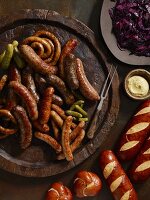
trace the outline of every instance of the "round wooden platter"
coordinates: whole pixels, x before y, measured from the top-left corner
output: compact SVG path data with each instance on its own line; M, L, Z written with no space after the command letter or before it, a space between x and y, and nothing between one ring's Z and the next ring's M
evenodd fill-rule
M28 10L22 10L8 16L1 17L0 22L0 51L4 48L6 44L10 43L15 39L19 41L26 37L31 35L38 30L45 29L54 33L59 39L62 45L70 38L77 38L80 43L73 53L82 60L84 64L86 73L89 80L99 93L100 92L109 70L110 65L104 55L98 47L93 32L85 25L77 20L62 16L53 11L35 9L35 10L26 9ZM116 119L119 108L119 81L117 73L116 73L108 96L104 103L100 114L99 121L95 137L91 140L85 139L79 149L74 154L74 160L70 162L65 161L56 161L53 151L48 145L43 142L33 139L32 145L27 149L23 151L19 148L18 136L14 135L0 141L0 168L13 173L28 177L43 177L55 175L66 171L74 167L82 162L94 153L98 147L102 144L109 133L112 134L110 130ZM86 107L90 119L94 117L94 113L98 102L95 103L87 102ZM86 127L86 133L90 125L90 121L89 122Z
M103 2L103 4L101 10L100 20L100 24L102 35L107 46L113 55L119 60L123 62L132 66L137 66L141 65L148 66L150 65L150 57L141 56L137 56L129 53L131 52L127 50L122 50L118 47L116 38L112 31L112 21L109 14L109 9L113 8L115 6L116 2L117 1L105 0Z

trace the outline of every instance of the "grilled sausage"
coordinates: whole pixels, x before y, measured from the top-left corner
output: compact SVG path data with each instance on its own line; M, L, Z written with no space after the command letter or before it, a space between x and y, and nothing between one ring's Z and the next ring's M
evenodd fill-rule
M0 109L0 117L3 116L11 121L16 124L16 121L12 114L11 114L9 110L4 109Z
M17 132L17 129L13 129L5 128L1 126L0 127L0 133L6 135L11 135Z
M45 78L40 75L41 74L36 73L34 77L35 84L38 91L42 96L43 94L43 93L47 87L47 84Z
M140 152L137 156L130 168L129 171L129 175L132 181L136 182L143 181L147 180L150 176L150 137L149 137L144 144Z
M64 67L64 59L67 55L73 51L76 46L77 46L78 42L76 39L71 39L67 41L62 50L59 61L59 73L60 77L64 80L65 76Z
M83 121L79 122L79 123L70 134L70 141L72 142L78 135L84 127L85 126L85 122Z
M41 124L45 124L48 123L51 111L52 97L54 92L54 88L50 87L48 88L44 91L44 93L42 99L40 100L39 111L39 116L38 120Z
M49 57L44 60L46 63L51 63L49 64L54 65L58 62L56 61L53 62L53 59L55 55L55 51L56 53L54 45L50 39L46 38L41 38L45 40L49 43L51 49L51 53ZM60 50L61 50L61 49L60 48ZM59 54L59 56L60 56L60 55ZM59 58L59 57L58 56L58 58Z
M31 67L36 71L42 74L56 74L57 72L57 67L55 67L44 62L36 53L30 46L26 45L21 45L19 49L20 49L20 52L25 60L29 65Z
M38 74L35 74L35 81L36 87L40 94L42 95L48 85L46 81L43 77ZM63 99L59 96L55 94L53 94L52 101L53 103L59 105L57 106L62 106L64 102L63 103Z
M135 157L140 150L140 149L146 138L147 138L150 131L150 100L147 100L142 104L138 110L138 111L131 119L127 125L123 134L119 142L117 153L118 157L122 160L129 160Z
M58 106L62 106L63 104L63 100L60 96L53 94L52 101L52 103L58 105Z
M45 60L45 62L50 63L53 65L57 65L56 64L60 56L61 52L61 45L57 37L52 33L48 31L44 30L39 30L41 31L37 31L35 34L35 36L43 38L50 43L51 42L50 46L51 46L52 49L52 45L54 48L54 55L52 50L51 49L51 54L50 57Z
M36 120L38 117L38 113L37 104L35 100L29 91L25 86L20 83L19 83L16 81L12 81L9 83L9 87L12 88L15 93L21 97L27 108L27 110L31 119L34 120Z
M51 117L54 122L55 122L58 127L62 128L63 124L63 119L57 114L58 113L52 110L51 113Z
M18 100L15 93L14 93L13 89L9 88L7 95L6 107L4 108L10 111L12 110L12 108L16 106L18 102Z
M2 91L7 81L8 77L7 75L3 75L1 79L0 80L0 93Z
M100 99L100 97L96 90L95 90L89 82L84 71L84 68L82 62L78 57L77 60L77 76L79 83L79 89L83 96L88 99L92 101L95 101Z
M57 113L62 119L66 119L67 116L65 115L65 111L57 105L56 104L52 104L52 111L53 109L56 113L57 111Z
M42 56L44 53L44 48L42 44L36 41L34 42L30 45L34 50L35 50L38 55L38 56L42 57Z
M6 109L10 110L18 104L18 101L17 96L14 92L13 89L9 88L7 96L6 107ZM16 81L20 83L21 83L21 76L20 72L14 64L13 64L9 67L8 76L9 81Z
M44 133L48 132L50 128L49 127L47 124L39 124L41 123L37 120L36 120L32 122L34 128L39 131Z
M99 161L100 167L107 182L110 189L115 200L137 200L137 196L135 191L131 183L117 159L113 152L109 150L104 150L100 155L100 163Z
M65 76L67 83L70 88L70 89L75 90L79 88L79 82L77 78L76 68L77 66L77 62L75 56L72 54L68 54L64 59L64 64L63 64L64 66Z
M35 132L35 134L34 134L36 138L37 138L45 142L49 145L54 149L55 149L57 153L61 152L62 151L62 147L61 146L54 138L49 135L39 132Z
M9 67L8 76L9 81L19 81L17 82L21 83L21 76L20 72L14 64L13 64Z
M22 83L30 92L34 98L37 103L39 100L39 96L36 90L36 89L33 77L32 78L32 73L33 73L31 69L32 68L27 67L23 69L22 72Z
M72 118L73 120L72 116L68 116L65 121L63 125L62 134L62 145L63 151L67 161L69 161L73 160L73 157L70 145L70 141L69 134L71 130Z
M77 136L71 145L70 145L72 153L79 147L85 136L85 130L82 129L78 134ZM61 160L65 159L65 156L63 152L61 153L57 156L57 160Z
M46 58L50 56L51 52L51 48L48 42L45 40L41 38L35 36L31 36L29 37L24 39L22 43L22 44L31 46L33 49L33 47L37 47L37 43L39 48L37 49L40 49L40 55L38 55L42 57L40 58ZM44 49L44 53L43 50L41 48L41 44L40 46L41 43Z
M75 100L73 95L72 94L68 89L65 84L63 80L61 80L58 76L49 74L48 76L47 74L46 80L47 78L47 82L59 91L63 97L66 103L66 104L70 105L74 103Z
M34 78L37 90L38 90L41 95L43 95L43 93L48 85L45 79L43 79L45 78L36 73ZM59 106L62 106L64 102L63 103L63 99L59 96L55 94L53 94L52 99L52 103L53 103Z
M59 141L60 139L60 133L59 129L56 124L55 121L51 120L52 127L53 129L53 133L56 140Z
M20 144L22 149L26 149L31 143L32 139L32 127L27 115L27 114L23 107L19 106L17 106L13 108L12 112L17 121L20 132L20 138L21 136Z

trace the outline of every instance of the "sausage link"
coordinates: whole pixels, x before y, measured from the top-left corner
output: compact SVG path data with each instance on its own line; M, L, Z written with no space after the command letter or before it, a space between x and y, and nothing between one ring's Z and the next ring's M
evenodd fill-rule
M40 94L42 95L45 90L47 86L47 82L46 81L43 77L36 73L34 78L36 87ZM63 99L59 96L55 94L54 93L52 99L52 103L53 103L59 106L62 106L64 102L63 103Z
M30 92L34 98L37 103L39 100L39 96L36 90L36 88L33 77L32 76L32 72L31 68L27 67L23 69L22 72L22 83Z
M48 87L50 88L47 88L44 92L43 96L40 102L38 103L40 104L39 107L39 116L38 121L42 124L46 124L48 122L50 115L51 111L52 97L54 92L54 88L52 87Z
M59 129L56 124L55 121L51 120L51 122L52 126L55 139L58 141L60 140L60 133Z
M20 132L20 137L21 137L20 141L20 145L22 149L26 149L31 143L32 139L32 127L26 112L23 107L19 106L17 106L13 108L12 112L17 121Z
M57 73L57 69L56 65L55 67L51 65L44 62L36 53L30 46L26 45L21 45L20 47L20 51L22 55L25 60L29 65L31 67L36 71L40 73L45 75L48 74L55 74Z
M124 199L129 200L138 200L137 195L131 183L117 159L113 152L109 150L104 150L100 155L100 163L99 161L100 167L107 182L110 189L115 200L120 200Z
M8 137L10 135L0 134L0 139L4 139Z
M81 131L79 132L77 137L76 137L74 141L71 145L71 149L72 153L79 147L85 136L85 130L81 129ZM65 159L65 155L62 153L61 153L57 156L57 160L61 160Z
M62 106L63 104L63 99L59 96L54 94L52 98L52 103L58 105L58 106Z
M56 152L59 153L62 151L62 147L61 146L54 138L49 135L39 132L35 132L34 136L39 139L45 142L49 145L54 149L55 149Z
M17 129L13 129L5 128L1 126L0 127L0 133L6 135L11 135L17 132Z
M0 80L0 92L1 92L6 84L8 77L7 75L3 75L1 79Z
M150 100L146 100L139 108L138 111L131 119L125 128L125 129L120 139L118 147L117 152L118 157L122 160L129 160L135 157L140 150L142 145L147 137L150 131Z
M36 87L38 91L42 96L43 94L43 93L47 87L47 85L46 81L42 76L37 73L36 73L34 77Z
M44 53L44 48L42 44L38 42L33 42L31 45L31 47L35 50L38 55L38 56L42 57L42 56Z
M56 123L58 127L62 128L63 124L63 119L57 114L58 113L52 110L51 112L51 116L52 120Z
M51 53L51 47L47 41L42 39L43 38L40 38L35 36L31 36L29 37L24 39L22 43L22 44L31 46L33 49L33 47L32 43L37 42L36 45L37 47L37 43L42 44L44 48L44 52L41 56L42 59L49 57Z
M4 109L0 109L0 117L3 116L10 120L11 121L15 124L16 124L16 121L14 117L10 112L9 110Z
M6 109L10 110L18 104L18 100L16 95L13 90L14 89L9 88L7 98L6 104L7 102ZM13 64L9 67L8 76L9 81L16 81L20 83L21 83L21 76L20 72L14 64Z
M58 126L58 127L62 128L63 123L63 119L64 121L67 117L64 113L64 112L59 106L52 104L52 109L54 110L50 112L52 112L52 117L55 122ZM76 124L72 122L71 127L73 129L74 129L78 126Z
M9 88L7 95L6 107L4 108L10 111L12 110L12 108L16 106L18 102L18 100L15 93L14 93L13 89Z
M37 120L36 120L32 122L34 128L39 131L45 133L49 131L50 129L48 125L49 124L42 124Z
M72 142L78 135L84 127L85 125L85 123L86 122L83 121L79 122L79 123L76 127L70 134L70 141Z
M35 100L29 91L25 86L20 83L19 83L16 81L12 81L9 83L9 87L13 89L15 93L21 97L27 108L27 110L31 119L34 120L36 120L38 117L38 113L37 104Z
M58 106L54 104L52 104L52 111L53 109L56 113L57 111L57 113L62 119L66 119L67 116L65 115L65 111L61 108Z
M47 39L45 38L50 39L48 40L52 42L51 47L52 49L52 44L53 44L55 52L54 55L52 52L50 57L50 59L49 57L46 61L45 59L45 62L49 62L53 65L57 65L56 64L60 56L61 52L61 45L57 37L52 33L48 31L44 30L39 30L41 31L37 31L35 34L35 36L40 37L45 39Z
M9 81L19 81L17 82L21 83L21 77L20 72L14 64L13 64L9 67L8 76Z
M47 82L59 91L63 97L66 103L67 104L69 105L74 103L75 100L73 95L72 94L68 89L65 84L63 80L61 80L58 76L49 74L46 78Z
M78 43L77 39L71 39L67 41L62 50L59 61L59 73L60 77L64 80L65 76L64 67L64 58L70 53L74 50Z
M68 54L64 59L64 65L63 63L64 67L65 75L67 83L71 90L75 90L79 88L79 82L77 78L77 74L76 70L77 66L77 62L75 56L72 54Z
M130 168L129 171L129 175L132 181L136 182L143 181L147 180L150 176L150 137L149 137L144 144L140 152L137 156Z
M84 68L82 62L78 57L77 59L77 76L79 83L79 89L83 96L88 99L94 101L99 100L100 98L99 94L97 92L89 82L84 71Z
M53 65L54 65L58 62L57 61L53 61L54 56L55 52L55 48L54 45L51 40L47 38L42 38L48 42L51 48L51 52L50 57L49 57L43 61L47 62L45 63L49 63Z
M72 118L73 120L72 116L68 116L64 122L62 130L62 145L63 151L67 161L69 161L73 160L73 156L70 145L70 137L69 135L71 130Z

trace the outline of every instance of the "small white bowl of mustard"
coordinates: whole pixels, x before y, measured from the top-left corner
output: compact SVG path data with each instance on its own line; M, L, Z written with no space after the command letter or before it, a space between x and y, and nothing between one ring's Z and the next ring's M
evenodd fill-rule
M150 98L150 72L146 70L142 69L135 69L137 70L133 70L128 73L125 79L124 85L125 89L126 92L129 97L135 100L144 100Z

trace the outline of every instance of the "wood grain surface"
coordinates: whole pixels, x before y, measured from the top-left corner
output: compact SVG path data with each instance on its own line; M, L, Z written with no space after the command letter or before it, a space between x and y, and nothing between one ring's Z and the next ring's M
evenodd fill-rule
M63 46L69 38L77 38L79 44L74 53L78 57L84 62L85 70L89 80L99 93L101 90L109 70L110 64L107 62L105 57L98 47L94 38L93 32L83 24L76 20L66 17L64 17L53 11L34 9L27 9L15 13L10 16L3 16L0 20L0 42L1 40L0 49L4 49L5 45L15 40L21 41L25 38L32 35L39 30L48 30L54 33L58 38ZM103 105L100 115L95 136L92 140L85 140L81 147L75 152L74 160L70 162L64 161L56 161L53 155L53 153L49 146L44 143L34 140L30 147L23 151L19 147L18 138L16 135L7 138L0 141L0 166L1 168L10 172L24 176L33 177L42 177L54 175L68 170L78 165L95 152L97 148L101 145L108 134L110 129L116 120L119 108L119 96L118 92L119 80L116 72L113 82L112 87L108 96ZM88 112L89 120L89 124L87 125L86 132L88 132L88 128L90 125L91 118L94 118L94 112L98 103L87 102L86 109Z
M0 15L6 14L10 14L24 8L40 8L45 9L54 10L58 12L63 15L67 15L76 18L84 23L91 28L94 32L97 44L105 55L108 61L113 63L118 66L117 70L118 72L120 81L119 92L121 100L120 108L118 116L116 122L110 131L109 138L108 136L99 149L97 149L95 153L79 165L66 172L51 177L39 178L28 178L20 176L7 172L3 170L0 170L0 200L44 200L47 191L52 183L58 181L62 182L70 188L72 187L73 179L75 174L80 170L89 170L94 172L98 174L102 180L103 186L101 193L95 197L87 198L85 199L90 200L114 200L108 188L100 170L98 162L100 152L105 149L110 149L114 150L118 139L122 131L126 124L137 108L141 102L132 100L128 98L123 88L124 79L127 74L131 69L131 66L118 61L109 50L105 44L101 34L100 29L99 23L100 13L103 1L97 0L41 0L19 0L21 1L15 0L12 1L8 0L0 0ZM149 193L150 183L150 179L144 183L140 184L134 186L138 194L138 200L148 199ZM125 170L129 167L125 163L123 166ZM150 69L143 66L138 66L147 69ZM78 200L79 199L74 196L74 200ZM132 69L136 69L138 67L134 66Z

